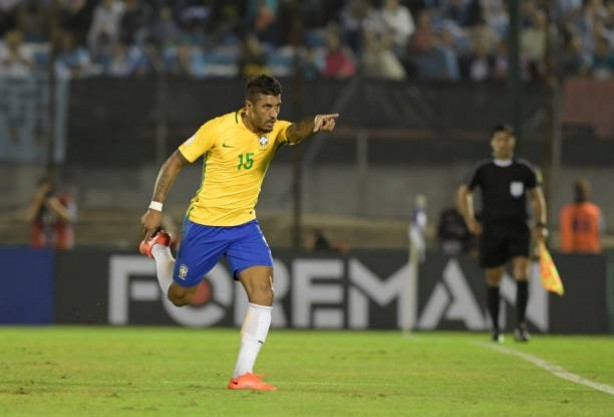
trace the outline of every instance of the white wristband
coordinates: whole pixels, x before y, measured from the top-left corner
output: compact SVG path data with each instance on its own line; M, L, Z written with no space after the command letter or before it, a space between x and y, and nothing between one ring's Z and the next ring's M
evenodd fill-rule
M163 204L159 202L155 201L151 201L150 206L149 204L149 209L152 209L157 211L162 212L163 206Z

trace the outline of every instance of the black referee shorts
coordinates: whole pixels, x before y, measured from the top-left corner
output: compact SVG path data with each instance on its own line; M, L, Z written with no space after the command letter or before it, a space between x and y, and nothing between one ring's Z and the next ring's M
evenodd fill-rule
M490 268L502 266L511 258L521 256L528 257L530 252L530 245L531 235L529 227L524 220L520 221L491 221L482 223L483 231L480 240L480 265L485 268Z

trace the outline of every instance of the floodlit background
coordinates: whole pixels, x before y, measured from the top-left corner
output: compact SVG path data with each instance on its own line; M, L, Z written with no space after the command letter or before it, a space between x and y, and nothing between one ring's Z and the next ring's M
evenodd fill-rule
M257 209L272 246L301 246L309 229L317 226L350 247L405 247L406 230L417 194L426 196L428 220L427 245L437 249L437 227L441 211L453 205L453 193L474 162L489 156L489 129L499 121L508 121L518 130L518 155L533 161L542 171L549 205L553 247L557 247L557 213L571 199L573 181L581 176L591 182L593 199L602 209L611 235L614 199L607 190L613 177L614 129L610 115L614 86L610 78L614 69L614 9L610 2L505 2L497 0L429 1L364 0L310 1L56 1L4 1L0 16L2 37L0 151L2 185L0 229L5 243L28 243L28 227L22 214L39 178L51 170L58 173L63 188L73 193L79 212L75 244L132 248L139 235L138 218L148 203L159 164L209 117L235 110L242 105L244 78L263 71L281 78L285 88L282 117L292 120L322 112L341 112L337 130L294 149L283 149L273 163ZM168 202L170 219L180 225L186 203L200 183L199 162L183 173ZM608 248L614 244L608 235L603 239Z

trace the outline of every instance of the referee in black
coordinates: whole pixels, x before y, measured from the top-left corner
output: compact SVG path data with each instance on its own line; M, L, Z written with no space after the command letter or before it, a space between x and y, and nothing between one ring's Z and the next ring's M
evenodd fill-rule
M546 207L538 173L528 161L513 158L515 143L514 132L510 126L502 124L493 129L490 143L493 151L493 158L479 162L468 175L464 184L459 187L458 196L460 210L471 233L479 236L480 265L484 268L486 277L488 310L492 320L492 339L496 342L503 342L503 337L499 324L500 295L499 290L506 263L511 260L513 275L517 285L516 302L517 321L514 336L517 341L527 342L530 338L526 323L526 312L528 300L529 259L531 235L531 231L527 223L529 216L527 209L527 195L529 196L535 221L534 228L535 238L542 241L547 236L546 221ZM480 189L482 202L480 221L476 219L473 202L473 191L476 187Z

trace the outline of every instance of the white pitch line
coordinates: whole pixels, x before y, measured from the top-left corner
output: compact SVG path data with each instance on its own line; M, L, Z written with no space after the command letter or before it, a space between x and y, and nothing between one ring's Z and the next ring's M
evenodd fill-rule
M479 345L510 355L518 357L537 366L558 377L577 384L584 385L591 388L605 393L614 396L614 387L609 385L592 381L570 372L559 366L542 359L536 356L523 352L504 347L496 344L489 344L482 342L478 342Z

